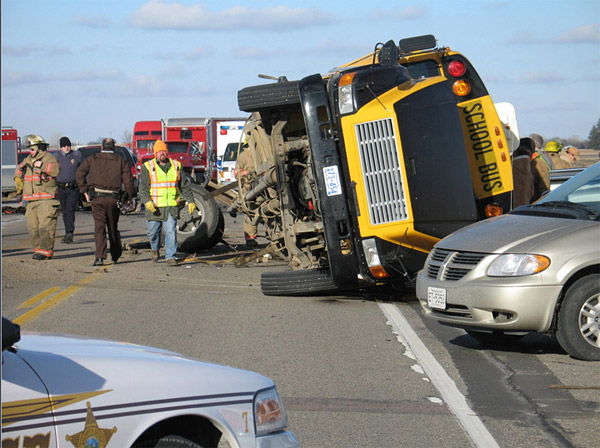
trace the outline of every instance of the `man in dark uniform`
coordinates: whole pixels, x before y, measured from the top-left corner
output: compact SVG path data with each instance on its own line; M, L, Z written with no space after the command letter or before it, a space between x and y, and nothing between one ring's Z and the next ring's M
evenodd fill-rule
M68 244L73 243L73 238L75 218L75 212L78 206L80 194L76 179L76 171L83 161L80 151L72 151L70 138L66 137L60 137L60 144L61 152L56 153L56 157L61 167L60 173L57 177L58 192L58 196L61 206L65 231L65 235L61 242Z
M85 194L86 200L90 201L95 228L95 257L94 266L102 266L107 256L106 228L108 228L108 237L110 241L110 251L113 264L117 262L122 253L122 248L118 224L120 212L117 204L120 198L121 189L123 185L128 198L132 198L134 193L133 188L133 179L130 168L124 158L114 153L115 143L113 138L105 138L102 143L102 148L101 152L94 154L86 159L79 168L76 174L77 182L81 191Z

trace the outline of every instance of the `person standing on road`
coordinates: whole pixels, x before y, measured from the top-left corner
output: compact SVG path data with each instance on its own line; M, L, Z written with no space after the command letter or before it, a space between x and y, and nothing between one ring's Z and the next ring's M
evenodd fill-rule
M26 203L26 213L27 223L31 244L34 252L32 258L36 260L47 260L53 258L53 252L59 207L59 202L57 198L57 185L56 178L59 174L61 169L59 163L53 155L47 152L48 145L41 136L31 134L24 137L26 147L30 150L30 154L16 167L14 179L18 194L22 194L22 198Z
M79 188L85 195L87 201L91 203L92 214L94 221L95 257L94 266L102 266L107 256L107 244L106 231L108 227L108 238L110 242L110 250L112 262L116 264L122 253L122 248L118 222L120 214L118 203L123 185L127 198L133 198L134 194L133 179L130 168L124 158L114 153L115 145L114 138L105 138L102 142L101 152L93 154L84 161L76 172L76 177Z
M560 155L560 158L566 163L569 168L572 168L579 159L579 152L578 148L570 145L566 145Z
M552 165L554 170L559 169L563 169L570 168L570 164L569 164L564 160L560 157L560 153L563 147L563 145L555 141L548 141L545 147L544 151L552 161Z
M512 167L514 188L513 195L513 202L512 207L515 208L522 205L528 205L534 192L534 178L531 165L531 158L535 145L532 138L521 138L518 148L512 153Z
M243 198L252 187L251 180L251 176L255 171L251 150L249 150L247 142L244 142L236 159L235 174L240 186L241 197ZM244 234L245 244L247 248L257 248L258 244L257 240L258 232L258 224L252 217L247 214L244 214L243 228Z
M75 212L79 203L80 192L77 184L76 175L77 170L83 161L80 151L72 151L70 139L65 136L60 138L60 144L61 152L57 153L56 157L60 165L61 169L57 178L58 190L58 197L61 207L65 231L65 235L61 242L68 244L73 243L73 238L75 219Z
M552 162L543 150L544 146L544 140L542 136L538 134L531 134L529 138L531 138L535 145L535 150L531 157L532 171L534 178L534 194L531 200L532 203L541 197L545 192L550 190L550 171L553 169Z
M169 266L177 266L178 262L176 258L177 246L177 236L176 225L179 212L179 206L183 198L187 203L188 212L192 215L196 208L189 180L182 172L181 162L168 158L168 148L162 140L156 140L153 147L154 158L144 163L140 178L139 197L145 208L145 215L147 222L147 235L151 246L152 262L158 262L160 255L160 248L161 230L165 228L165 258Z

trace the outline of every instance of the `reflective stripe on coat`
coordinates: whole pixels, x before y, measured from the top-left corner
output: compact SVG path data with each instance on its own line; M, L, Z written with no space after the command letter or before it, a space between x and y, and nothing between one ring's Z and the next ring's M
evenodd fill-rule
M166 173L157 163L154 158L144 163L148 170L150 177L150 194L152 202L158 207L178 206L180 199L180 193L178 188L178 184L180 180L181 172L181 162L170 159L170 167Z

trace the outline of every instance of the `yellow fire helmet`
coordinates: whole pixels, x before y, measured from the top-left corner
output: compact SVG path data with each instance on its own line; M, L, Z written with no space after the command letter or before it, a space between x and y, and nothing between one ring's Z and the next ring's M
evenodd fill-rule
M560 151L563 145L562 145L555 141L548 141L546 145L544 151L549 152L554 152L556 153Z
M39 150L46 150L49 144L45 142L44 138L38 135L32 134L30 134L24 137L24 139L26 148L38 147L36 148Z

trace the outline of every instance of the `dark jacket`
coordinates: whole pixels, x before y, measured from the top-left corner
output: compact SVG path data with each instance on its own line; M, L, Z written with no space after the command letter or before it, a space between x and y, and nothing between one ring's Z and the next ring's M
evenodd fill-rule
M92 155L85 160L78 169L76 174L78 186L82 192L87 193L92 187L119 193L123 188L129 198L133 198L134 192L133 179L130 168L126 161L119 155L112 152L100 152Z
M513 180L514 184L513 199L513 208L517 207L521 205L529 205L534 193L534 179L529 154L515 154L513 157Z
M64 184L65 183L76 182L76 172L79 166L82 164L83 160L82 154L78 151L73 151L73 150L66 154L62 151L57 152L55 156L57 160L61 167L60 172L56 179L58 183Z

